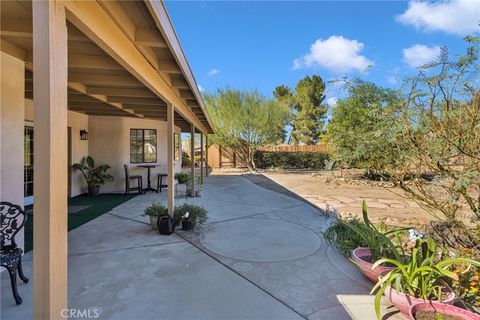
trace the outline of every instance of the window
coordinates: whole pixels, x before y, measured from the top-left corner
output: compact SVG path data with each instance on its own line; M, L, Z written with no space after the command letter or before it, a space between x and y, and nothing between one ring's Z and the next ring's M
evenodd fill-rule
M130 163L157 163L157 136L156 129L130 129Z
M33 153L34 135L34 131L33 126L25 126L24 129L24 197L28 197L33 196L33 160L34 162Z

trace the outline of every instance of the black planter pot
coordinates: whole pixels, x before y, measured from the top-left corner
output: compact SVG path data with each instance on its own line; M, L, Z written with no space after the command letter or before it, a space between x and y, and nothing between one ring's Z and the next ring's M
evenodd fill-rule
M88 186L88 195L91 196L96 196L99 192L100 186L98 185L94 186Z
M174 222L171 216L167 214L165 214L158 217L158 229L160 234L165 235L171 235L174 231L175 227Z
M186 231L191 230L195 227L194 226L188 219L182 219L182 230Z

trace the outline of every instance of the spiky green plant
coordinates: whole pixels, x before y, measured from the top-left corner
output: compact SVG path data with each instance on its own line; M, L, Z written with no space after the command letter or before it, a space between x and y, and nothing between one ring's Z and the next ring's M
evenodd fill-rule
M394 259L384 258L377 261L373 264L372 270L382 264L389 264L394 266L394 269L385 274L373 288L371 294L378 290L375 297L375 311L378 319L381 320L380 305L380 300L385 290L390 286L398 292L409 296L426 300L436 299L439 300L443 298L443 289L450 286L450 281L458 279L458 275L448 269L455 263L465 263L477 266L480 266L480 262L464 258L452 258L436 260L436 252L435 243L432 238L428 240L417 239L416 244L411 253L410 259L405 263L400 260Z

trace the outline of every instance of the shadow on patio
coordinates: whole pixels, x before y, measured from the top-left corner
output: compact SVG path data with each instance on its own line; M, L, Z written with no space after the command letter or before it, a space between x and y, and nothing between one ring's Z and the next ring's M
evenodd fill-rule
M326 246L321 234L330 221L315 208L298 199L265 189L240 176L214 175L205 179L204 197L198 198L178 198L177 203L187 202L202 205L209 211L209 222L192 232L177 231L173 236L161 236L149 226L145 217L140 216L145 206L155 201L166 201L165 193L138 196L114 208L109 212L69 232L69 307L73 309L97 311L100 319L266 319L374 319L373 297L368 295L371 285L346 259L335 250ZM1 316L7 319L31 319L32 284L19 284L19 290L25 302L17 308L9 292L8 274L2 275L2 305ZM29 277L32 271L31 252L25 255L25 271ZM390 319L399 319L400 315L394 314Z

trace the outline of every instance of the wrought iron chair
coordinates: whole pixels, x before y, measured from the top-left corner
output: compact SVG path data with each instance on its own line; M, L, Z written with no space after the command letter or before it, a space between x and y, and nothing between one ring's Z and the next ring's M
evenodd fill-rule
M26 221L26 214L20 206L7 202L1 201L0 206L1 223L0 227L1 245L0 251L1 257L1 266L6 268L9 273L11 282L12 292L17 305L21 304L23 301L18 293L16 280L17 272L20 278L24 283L28 283L29 279L24 275L22 267L22 260L23 250L16 245L15 238L16 234L22 229Z
M140 195L143 191L143 177L140 175L130 175L128 166L124 163L125 177L125 194L131 193L129 192L132 191L137 191ZM133 180L137 180L137 186L135 187L131 187L130 185L130 181Z

